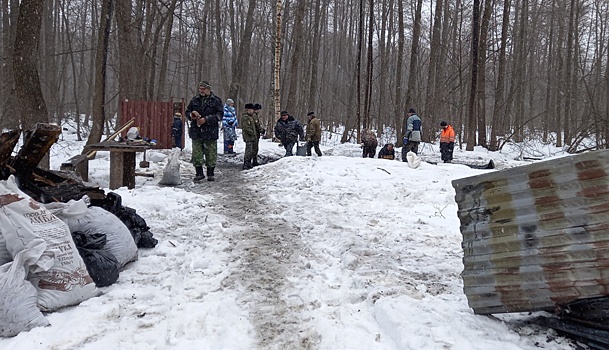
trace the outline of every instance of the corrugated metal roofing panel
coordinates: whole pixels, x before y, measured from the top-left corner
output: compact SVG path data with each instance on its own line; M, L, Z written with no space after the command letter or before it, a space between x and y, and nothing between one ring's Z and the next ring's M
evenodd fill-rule
M477 314L547 310L551 311L558 305L563 305L576 300L609 295L609 151L603 150L551 160L453 181L461 226L464 269L462 275L469 304Z

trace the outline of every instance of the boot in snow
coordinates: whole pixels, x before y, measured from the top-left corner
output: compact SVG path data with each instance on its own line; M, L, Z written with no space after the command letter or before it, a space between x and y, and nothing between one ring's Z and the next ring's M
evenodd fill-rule
M207 181L215 181L215 178L214 173L215 167L207 167Z
M205 176L203 173L203 167L201 166L195 166L196 174L193 180L193 182L198 182L203 180L204 178L205 180Z

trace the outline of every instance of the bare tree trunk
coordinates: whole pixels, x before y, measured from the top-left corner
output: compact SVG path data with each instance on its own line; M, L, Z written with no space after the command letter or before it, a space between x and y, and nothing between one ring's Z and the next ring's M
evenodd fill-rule
M21 107L21 124L24 129L31 129L39 122L48 122L49 118L47 108L42 93L37 65L43 7L43 2L38 0L24 0L20 3L15 39L13 62L16 96Z
M299 95L298 92L301 84L300 73L300 62L302 62L304 58L302 53L304 44L304 31L303 24L306 7L308 0L297 0L295 14L292 36L293 49L288 77L289 85L287 97L285 100L286 109L291 113L295 113L298 108Z
M501 121L507 117L501 111L505 111L504 104L505 98L504 94L505 88L504 83L505 85L506 54L507 46L508 28L510 19L510 0L503 0L503 17L501 23L501 43L499 49L499 69L497 73L497 84L495 88L495 103L493 107L493 120L491 130L491 141L488 149L492 151L497 151L499 147L497 135L504 130L500 130Z
M171 96L168 93L166 86L167 84L169 52L172 32L174 20L174 13L176 9L177 0L172 0L172 2L169 6L168 10L169 12L169 16L167 25L165 26L165 30L163 46L161 57L161 64L159 70L159 81L158 90L156 95L158 99L167 99Z
M96 60L94 98L92 117L93 122L91 132L87 140L87 144L92 144L100 142L102 137L105 120L105 105L106 75L106 65L108 52L109 38L111 27L111 16L113 8L113 0L104 0L102 3L102 11L100 17L100 29L98 35L98 42L96 52Z
M512 63L513 70L512 75L511 91L513 94L514 119L513 117L514 141L518 142L522 142L524 138L524 125L525 121L524 114L525 86L525 72L527 68L526 59L526 39L528 35L528 8L529 0L516 1L515 7L516 9L516 23L514 24L515 30L514 51L514 57Z
M412 98L413 92L417 87L416 82L416 70L418 63L419 47L420 35L421 37L422 0L417 0L415 12L415 17L413 27L411 53L409 68L409 72L406 96L405 101L404 111L413 106L412 104L413 96ZM404 136L406 132L405 117L405 113L402 113L403 119L401 125L401 130L400 135Z
M228 84L229 80L228 76L228 68L226 62L224 50L224 39L222 33L222 26L218 24L222 23L221 15L223 10L221 6L220 0L216 0L214 12L215 12L215 20L218 25L215 26L216 44L217 49L218 53L218 62L220 65L220 80L219 84L223 91L228 91L229 87ZM239 107L239 102L235 95L234 99L237 105L235 106ZM230 95L228 98L232 98Z
M439 119L437 115L438 97L436 94L438 82L437 69L438 65L440 65L439 58L440 49L442 45L441 42L442 10L443 0L436 0L431 38L426 93L425 104L426 120L431 127L425 128L424 133L426 139L431 139L437 129L435 126L438 125Z
M479 47L479 33L480 15L479 11L480 7L480 0L474 0L473 5L472 34L472 43L471 50L472 48L471 69L471 84L469 101L468 120L468 129L466 133L467 137L466 141L467 143L466 151L473 151L476 143L476 127L477 121L476 112L477 114L476 105L477 79L478 71L479 55L478 51Z
M571 145L572 140L571 131L571 116L572 110L571 106L572 102L573 89L572 84L574 83L573 78L573 71L572 67L575 54L574 49L575 22L576 2L575 0L570 1L568 28L567 39L565 74L565 88L566 92L564 98L565 103L564 114L564 143L567 145Z
M550 15L550 24L549 22L550 31L548 36L547 57L546 65L547 69L546 73L547 75L546 87L545 106L544 111L545 109L543 132L543 136L542 138L544 143L548 142L548 135L550 130L551 112L552 108L551 105L552 85L554 80L553 73L555 68L554 64L554 44L555 40L554 35L556 0L552 0L552 3Z
M244 31L241 38L236 65L233 69L233 77L229 89L229 96L236 101L241 101L243 98L240 93L244 92L248 82L248 78L247 74L250 60L250 54L254 13L256 6L256 0L249 0Z
M71 36L68 34L66 38L67 42L67 48L69 53L72 71L72 79L73 87L72 91L75 105L75 111L76 133L78 141L82 141L80 122L80 113L81 109L80 104L78 93L78 77L76 68L77 64L75 57L74 50L72 43ZM71 33L72 32L66 12L65 8L61 10L63 18L64 28L67 33Z
M319 63L318 59L320 55L320 50L321 48L320 41L322 30L322 23L326 24L327 13L326 6L322 7L321 0L316 0L315 5L315 15L313 25L314 34L312 46L311 72L310 83L307 106L308 106L309 110L313 110L317 109L317 100L319 95L318 88L318 79Z
M388 74L391 68L389 66L389 46L390 48L393 34L393 22L394 16L387 15L393 7L394 0L383 0L381 7L381 24L379 46L379 53L380 63L378 67L378 75L379 87L384 88L382 87L388 86ZM378 106L377 110L378 122L377 126L380 136L383 125L390 125L393 120L390 116L393 111L387 108L390 104L390 94L380 93L378 97Z
M2 102L0 114L0 125L6 127L15 129L19 127L19 120L20 110L15 91L14 67L9 58L14 56L15 31L17 26L12 24L16 23L19 10L19 0L2 0L2 57L5 57L9 63L0 65L0 70L3 81L0 87L0 96L2 96ZM10 5L10 13L9 10L9 3Z
M400 104L403 95L402 80L402 76L403 74L402 69L404 57L405 37L403 7L403 0L397 0L398 6L398 28L397 63L395 95L395 109L394 114L397 136L396 147L402 147L403 143L401 135L404 135L403 114L404 106Z
M487 139L486 116L486 108L485 104L486 98L486 66L488 45L487 41L489 28L489 24L492 10L495 5L493 0L485 0L484 11L480 33L480 45L479 70L480 70L476 104L478 107L478 144L488 149Z
M605 108L606 108L605 112L605 116L604 120L609 122L609 55L607 55L607 58L605 68ZM609 148L609 127L608 129L605 122L605 148Z
M49 121L49 117L45 101L42 94L37 64L39 54L38 49L40 38L41 23L43 14L43 2L38 0L23 0L19 6L19 15L17 20L16 29L13 61L15 84L15 90L18 103L21 107L21 124L24 129L32 129L36 123L41 122L45 123ZM49 159L48 154L41 161L40 166L47 169L49 168Z
M359 0L359 18L358 41L358 45L356 62L357 62L355 74L356 78L356 92L357 96L356 109L356 120L357 140L358 144L360 142L361 126L361 68L362 54L363 40L364 12L364 0ZM349 132L346 129L345 132Z
M368 38L367 58L366 81L365 95L364 106L364 120L363 122L364 128L372 128L370 114L372 101L372 86L373 64L373 44L374 22L374 0L369 0L369 15Z
M279 119L280 115L281 106L280 83L281 57L281 44L282 30L281 32L282 24L282 0L277 0L276 5L276 17L275 44L274 67L274 98L275 120Z

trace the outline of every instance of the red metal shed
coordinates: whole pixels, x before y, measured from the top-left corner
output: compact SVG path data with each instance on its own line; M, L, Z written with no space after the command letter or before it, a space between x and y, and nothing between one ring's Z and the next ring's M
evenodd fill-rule
M184 123L185 100L181 98L180 102L176 102L170 101L166 102L156 101L138 101L124 100L120 102L119 125L123 125L132 118L135 118L134 126L138 127L140 136L144 138L155 139L157 142L156 148L167 149L172 147L172 135L171 135L174 113L178 112L182 114L182 119ZM184 127L182 133L182 147L184 147L184 133L186 128ZM126 136L126 130L121 136Z

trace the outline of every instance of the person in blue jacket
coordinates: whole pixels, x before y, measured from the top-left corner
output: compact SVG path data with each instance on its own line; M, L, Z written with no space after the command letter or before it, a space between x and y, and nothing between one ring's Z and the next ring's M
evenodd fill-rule
M234 143L237 138L236 129L238 125L238 121L236 115L236 111L234 107L234 101L229 98L226 102L224 106L224 113L222 122L222 126L224 142L224 154L234 154Z

